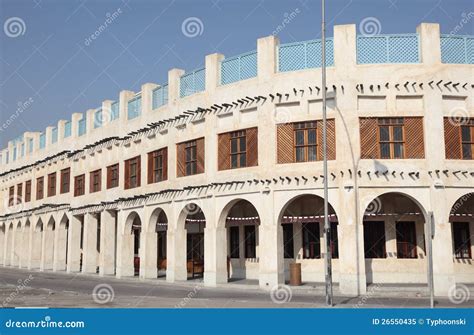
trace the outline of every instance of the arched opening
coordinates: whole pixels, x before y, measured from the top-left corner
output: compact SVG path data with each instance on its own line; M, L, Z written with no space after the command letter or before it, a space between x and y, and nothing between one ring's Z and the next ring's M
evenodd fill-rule
M202 210L196 203L189 203L183 210L186 214L185 220L186 240L186 266L188 279L202 278L204 274L204 229L206 225L206 220Z
M146 239L147 239L146 254L147 263L145 268L146 273L145 277L150 278L166 278L167 260L167 238L168 220L165 212L160 208L156 208L152 213L150 219Z
M69 221L68 216L64 214L59 223L56 240L55 241L55 246L54 270L66 270L67 266L68 245L69 229Z
M134 272L134 276L139 276L140 272L140 244L141 222L140 218L137 214L132 221L131 229L131 233L133 237L133 256Z
M4 256L6 266L11 265L11 258L13 243L13 223L9 222L11 223L7 224L6 235L6 241L5 258Z
M32 246L30 252L30 267L33 269L40 268L41 264L42 254L42 247L43 231L44 227L43 222L40 217L37 221L31 234L32 242Z
M474 265L473 261L474 247L474 242L472 237L474 233L474 192L471 192L460 197L453 205L450 211L449 220L451 224L452 232L453 255L454 261L454 270L456 278L456 282L470 283L474 283Z
M5 238L5 223L1 223L0 226L0 263L4 265L4 256L6 239Z
M29 256L30 244L31 224L29 219L27 219L23 227L22 232L22 237L23 251L21 255L20 256L21 267L23 268L27 268L29 260L28 261Z
M55 249L54 240L54 235L56 227L56 223L52 215L51 216L43 232L42 251L43 256L42 259L42 270L53 270L54 247Z
M15 226L14 230L13 245L13 252L12 265L15 266L19 266L20 264L20 256L23 251L22 236L21 222L19 221L18 221Z
M324 260L325 252L324 215L324 199L319 196L311 194L305 194L294 198L285 205L280 217L280 222L283 232L283 252L285 275L285 280L289 280L290 275L289 268L291 263L301 263L301 278L303 282L325 282L325 276ZM338 247L338 218L333 208L329 203L329 218L331 229L331 253L333 261L333 265L334 281L337 281L339 248Z
M227 232L227 262L228 281L233 282L243 280L256 280L258 284L259 270L259 233L260 217L255 207L248 200L237 200L229 210L225 220L225 225Z
M380 283L426 284L426 258L424 229L425 219L425 211L416 201L406 194L392 192L381 195L372 200L366 207L363 218L364 249L367 284Z

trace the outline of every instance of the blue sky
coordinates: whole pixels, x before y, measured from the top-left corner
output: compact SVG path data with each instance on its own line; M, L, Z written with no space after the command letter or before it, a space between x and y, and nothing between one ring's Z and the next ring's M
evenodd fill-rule
M0 32L0 126L17 111L18 105L31 99L32 103L7 127L0 127L0 148L5 147L8 141L28 131L43 131L46 126L53 125L60 119L69 119L72 113L98 107L104 99L117 100L120 89L138 91L144 82L166 83L168 70L175 67L189 71L203 65L205 55L216 52L231 56L256 49L256 38L271 35L289 14L295 12L296 16L278 35L282 43L320 38L320 0L312 0L100 0L64 1L58 0L0 0L0 21L3 28ZM420 22L439 22L443 33L449 33L470 13L474 16L474 0L327 0L328 35L332 35L332 26L338 24L360 24L365 18L373 17L378 20L381 33L413 33ZM199 35L193 36L193 31L183 31L182 24L189 18L197 18ZM460 30L459 34L474 34L474 18ZM104 24L107 18L111 21L95 40L86 40ZM19 32L7 23L13 24L11 18L21 19Z

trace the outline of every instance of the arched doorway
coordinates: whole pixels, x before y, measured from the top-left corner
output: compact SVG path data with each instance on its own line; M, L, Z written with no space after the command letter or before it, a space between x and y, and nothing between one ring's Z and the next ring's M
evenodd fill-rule
M53 270L66 270L67 264L68 243L69 225L69 221L68 216L64 214L60 220L57 233L55 237L54 260Z
M405 194L392 192L383 194L373 199L366 207L363 218L364 252L367 283L399 283L426 284L426 258L424 228L425 220L425 211L413 198Z
M289 270L290 263L301 263L302 282L324 282L325 278L324 258L325 254L324 217L324 199L319 196L311 194L305 194L291 199L285 206L280 216L280 222L283 232L283 252L285 275L285 280L289 280L290 275ZM331 239L330 246L333 263L334 282L338 282L338 258L339 254L338 239L338 218L333 208L329 203L329 218L331 229Z
M40 268L41 264L42 254L42 249L43 231L44 227L42 219L39 217L36 223L31 234L32 240L32 246L30 252L30 267L33 269Z
M454 261L454 270L457 283L474 283L474 264L473 260L474 250L474 238L472 237L474 233L474 192L470 192L458 198L451 208L449 218L451 224L452 232L453 255Z
M22 229L22 243L24 247L23 250L22 254L20 255L21 259L21 267L26 269L29 265L30 244L31 232L31 224L29 219L27 219Z
M204 230L206 226L206 219L201 207L194 203L189 203L183 210L186 215L185 219L186 241L186 266L188 279L201 278L204 276Z
M166 278L167 260L167 238L168 220L166 214L162 208L156 208L152 213L150 219L148 229L146 233L146 259L145 278Z
M18 221L15 226L13 234L13 247L12 262L12 266L19 266L20 264L20 256L22 252L22 246L23 248L22 239L22 234L21 223L22 222Z
M5 265L7 266L11 264L11 259L13 243L13 223L11 222L7 225L5 239L6 239L5 258L4 256L5 261Z
M53 270L54 248L55 248L54 243L54 234L56 227L56 223L52 215L51 216L43 232L42 251L42 263L41 270Z
M248 200L238 200L231 203L231 206L225 218L225 222L227 241L227 256L228 262L227 269L229 282L242 280L243 279L258 280L259 276L259 230L260 220L259 215L255 207Z
M140 237L142 226L141 219L137 212L133 211L128 216L125 223L125 228L124 233L122 237L122 244L121 248L122 258L122 271L121 276L140 276L140 268L141 242Z

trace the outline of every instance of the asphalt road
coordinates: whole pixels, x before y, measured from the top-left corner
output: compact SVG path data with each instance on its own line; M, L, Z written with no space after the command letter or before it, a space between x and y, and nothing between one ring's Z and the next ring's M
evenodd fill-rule
M326 307L322 288L301 287L297 288L285 288L273 293L261 290L255 285L245 287L241 285L229 284L224 287L212 288L204 287L200 280L172 284L161 280L141 281L135 278L121 279L91 275L30 271L7 267L0 267L0 301L2 307L114 307L129 308L140 307L217 308L261 308L302 307L307 308ZM401 288L393 290L370 290L366 295L359 297L334 296L335 307L344 308L425 307L429 305L427 297ZM474 295L462 304L454 304L448 299L437 299L437 307L474 307Z

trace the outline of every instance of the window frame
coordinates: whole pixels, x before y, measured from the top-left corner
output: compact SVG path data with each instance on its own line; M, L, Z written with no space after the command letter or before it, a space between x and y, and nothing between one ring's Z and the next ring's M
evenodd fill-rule
M385 221L363 221L364 247L364 259L383 259L387 258L386 245L386 238ZM376 240L375 243L372 243L370 249L369 248L368 237L373 238L376 233L381 233L377 229L383 231L379 239ZM381 247L381 253L380 250L373 249L376 247ZM376 230L372 227L368 226L376 226ZM370 235L366 234L370 231Z
M76 197L81 196L85 194L85 174L80 174L82 175L75 176L74 179L74 197Z
M248 148L248 140L247 133L246 129L242 130L234 131L229 133L229 149L230 169L235 169L247 167L247 163L248 159L247 160ZM245 150L242 150L241 145L241 139L244 138L245 142ZM232 142L235 140L237 144L235 153L232 148ZM241 164L242 155L246 161L244 165ZM233 157L237 157L235 167L233 164Z
M384 117L382 118L377 118L377 135L378 151L380 159L406 159L406 140L405 121L403 117ZM389 140L381 140L381 127L388 127ZM401 127L402 135L402 140L394 140L395 127ZM389 157L383 157L382 152L382 144L388 144L389 148ZM395 144L401 144L401 157L395 157Z
M456 259L472 259L472 242L470 234L470 226L469 222L460 222L456 221L452 222L453 246L453 257ZM467 232L467 240L459 241L458 236L456 235L460 234L464 227ZM462 248L466 248L466 250L459 250ZM458 243L462 243L459 247ZM467 250L467 255L466 253Z
M70 182L71 174L70 176L71 169L69 168L65 168L60 171L60 194L63 194L71 192L70 191Z
M166 148L162 148L148 153L148 167L152 170L148 172L148 184L158 183L167 179L165 171L166 165L165 159L167 155L165 153ZM157 172L160 177L157 179ZM162 162L158 164L157 160Z
M314 221L312 222L306 222L302 223L302 239L303 259L321 259L321 229L319 221ZM317 234L312 234L316 232L313 232L309 229L310 225L314 225L317 229ZM315 241L309 241L308 238L310 237L310 233L315 237ZM315 244L319 247L315 250L311 249L311 244Z
M44 176L40 177L39 176L36 180L36 200L42 200L44 197ZM41 184L41 188L40 186Z
M125 161L125 168L127 172L124 177L125 177L125 189L129 189L136 188L141 186L141 156L139 155L134 157L133 157ZM132 175L132 171L134 172ZM132 180L134 181L132 184Z
M416 222L412 221L396 221L396 232L397 254L397 259L414 259L418 258L417 251L416 226ZM411 227L407 230L403 231L406 227ZM403 250L406 248L411 250Z
M459 127L460 129L460 139L461 155L461 159L466 160L473 160L474 158L474 119L468 121L467 124L464 124ZM465 141L463 137L463 129L466 129L465 128L469 129L469 137L470 137L469 141ZM464 146L466 145L470 146L470 156L466 157L464 155Z
M318 132L317 121L304 121L293 123L293 163L299 163L314 162L320 160L318 139L319 135ZM309 134L310 130L314 130L315 134L315 143L310 145L309 140ZM303 144L297 144L297 135L301 130L303 133ZM315 160L309 160L309 149L314 147L315 153ZM298 149L303 147L303 160L298 160Z
M197 140L192 140L184 143L184 155L185 175L188 176L197 174L197 164L198 158L197 149ZM191 158L189 160L188 157L188 151L189 149ZM191 171L189 173L188 171L188 167L189 165Z
M31 192L32 182L33 181L29 180L25 182L25 203L31 201Z
M120 174L120 168L119 163L118 163L107 166L107 183L106 188L109 189L114 188L119 186Z
M90 179L90 188L89 193L93 193L100 192L101 190L101 177L102 170L100 169L96 169L98 170L91 171L89 175Z
M51 197L56 195L56 185L57 183L56 172L55 172L48 174L48 183L47 188L48 186L47 193L47 197Z

